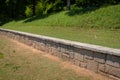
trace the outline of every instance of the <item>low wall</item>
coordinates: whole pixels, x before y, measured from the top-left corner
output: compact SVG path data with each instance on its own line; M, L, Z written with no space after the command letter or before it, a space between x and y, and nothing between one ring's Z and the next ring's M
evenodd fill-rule
M88 44L77 42L71 41L55 38L48 37L44 36L38 35L22 32L12 30L4 29L0 29L0 35L4 35L21 42L27 45L32 46L32 47L37 49L48 53L59 57L64 59L65 60L69 61L74 64L83 68L84 68L88 69L97 73L99 73L112 78L115 80L120 80L120 49L116 49L110 48L94 45Z

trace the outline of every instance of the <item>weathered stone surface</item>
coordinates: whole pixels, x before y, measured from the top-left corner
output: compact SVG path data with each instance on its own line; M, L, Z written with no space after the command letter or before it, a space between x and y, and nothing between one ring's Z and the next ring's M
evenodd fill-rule
M80 61L80 67L85 68L87 68L87 63L83 61Z
M82 61L84 60L84 54L78 53L74 53L74 59L76 59Z
M114 80L120 80L120 78L116 77L112 75L108 75L108 79L109 78L108 80L111 79Z
M56 53L54 53L54 55L61 58L61 53L56 51Z
M112 76L120 78L119 76L120 74L120 49L116 49L110 48L99 46L88 44L77 42L71 41L60 39L44 36L32 34L30 33L21 32L17 31L4 29L0 29L0 34L5 35L13 39L19 40L19 41L29 45L29 46L33 46L33 47L45 52L49 53L54 53L53 55L62 57L64 60L73 61L75 65L82 66L80 67L86 68L95 72L99 71ZM54 47L55 49L51 48ZM27 36L28 40L26 38ZM105 66L106 65L108 66Z
M73 65L75 63L75 59L71 58L69 60Z
M57 49L59 51L61 51L61 48L59 43L54 43L54 46L53 47Z
M105 71L105 64L103 64L99 63L98 66L98 71L106 72Z
M66 51L66 49L61 47L60 48L60 52L65 53Z
M80 66L80 61L79 60L75 60L74 63L75 65Z
M72 50L69 50L69 52L66 48L66 51L63 53L69 55L70 58L74 58L74 54Z
M62 48L60 49L67 49L67 45L61 44L58 45Z
M63 53L62 52L61 56L63 59L69 61L70 57L69 54Z
M51 50L50 54L60 57L61 55L59 51L54 47L50 47L51 49Z
M73 53L74 47L70 45L67 45L66 53L69 53L70 57L70 58L74 58L74 51Z
M98 73L104 76L108 77L108 79L107 80L111 79L109 78L109 74L108 74L105 72L99 71L98 69ZM114 79L113 78L113 80L114 80Z
M74 52L70 51L69 54L70 58L74 59Z
M93 51L88 50L84 50L84 54L85 54L84 58L87 59L93 60L92 59L94 58L94 54Z
M100 63L105 63L106 57L106 55L98 52L94 52L94 60Z
M56 48L52 47L51 48L51 55L53 52L53 54L57 52L58 52Z
M105 47L94 45L83 43L72 41L61 39L54 38L40 35L37 35L29 33L23 32L12 30L4 29L0 28L0 31L2 31L6 33L20 34L23 35L34 37L46 40L52 40L54 42L58 42L62 44L69 45L79 48L88 49L86 50L96 51L107 54L115 55L120 56L120 49L116 49Z
M107 55L107 59L106 63L109 65L116 67L119 67L120 69L120 57L112 55Z
M42 50L42 46L41 43L38 43L38 50Z
M46 51L45 48L46 48L45 45L40 43L40 50L42 51Z
M108 65L107 64L105 69L108 74L115 76L120 78L120 69L118 68L113 67Z
M32 45L32 40L28 40L29 47L30 46Z
M61 52L56 52L56 56L60 58L61 58Z
M39 42L36 42L36 49L40 50L39 49ZM27 44L28 44L28 43L27 42Z
M91 70L95 72L98 72L98 63L92 60L88 61L87 62L87 69Z
M51 46L46 46L46 51L47 53L51 53L52 51Z

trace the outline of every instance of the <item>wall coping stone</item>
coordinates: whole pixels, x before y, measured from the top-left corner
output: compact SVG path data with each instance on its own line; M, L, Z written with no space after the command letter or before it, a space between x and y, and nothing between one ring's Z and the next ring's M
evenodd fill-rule
M24 36L29 36L42 39L45 40L49 40L57 43L61 43L67 45L79 48L93 51L97 52L101 52L102 53L111 55L120 56L120 49L116 49L107 47L100 46L91 44L78 42L74 41L67 40L56 38L46 36L34 34L25 32L18 31L7 29L0 28L0 31L9 32L17 34L26 35Z

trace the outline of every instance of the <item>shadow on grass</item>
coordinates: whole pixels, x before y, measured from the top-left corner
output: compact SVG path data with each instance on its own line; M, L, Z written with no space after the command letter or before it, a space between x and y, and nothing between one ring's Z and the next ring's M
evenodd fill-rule
M0 27L4 26L3 25L12 21L19 21L25 19L25 17L20 17L22 18L18 17L20 18L15 17L17 18L12 18L4 17L0 19Z
M49 14L43 15L39 14L39 15L29 17L29 18L24 17L20 18L13 18L15 19L11 18L4 17L0 19L0 27L4 26L3 25L12 21L17 21L24 20L24 23L32 22L32 21L46 18L47 17L52 14L47 15Z
M42 19L43 19L49 16L50 15L43 15L39 14L41 15L32 16L25 20L24 23L31 22L35 20Z
M0 27L3 27L1 26L9 22L10 21L12 21L8 18L3 17L3 18L0 19Z
M99 7L79 7L81 8L77 7L73 7L71 10L66 13L67 15L72 16L85 14L89 12L96 11L94 10L99 9Z
M47 14L40 14L33 16L30 17L25 20L24 19L24 23L31 22L35 20L43 19L49 17L49 16L57 14L61 12L62 11L57 11L59 12L55 12Z

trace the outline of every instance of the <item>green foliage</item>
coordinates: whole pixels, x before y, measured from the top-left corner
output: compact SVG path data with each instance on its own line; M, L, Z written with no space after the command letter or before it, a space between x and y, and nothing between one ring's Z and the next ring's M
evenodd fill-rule
M52 3L48 3L48 0L39 0L41 1L37 3L36 8L36 13L39 14L47 14L48 10L51 9L51 8L53 4Z
M28 17L35 15L44 14L48 14L54 12L63 10L64 7L66 7L66 1L68 0L0 0L0 16L2 15L7 17L5 17L4 18L8 17L6 18L10 18L15 19L17 17L25 17L25 15ZM102 6L107 5L119 4L120 2L120 0L71 0L71 4L74 5L75 5L79 7L98 7ZM2 19L3 17L1 17Z
M32 10L28 5L26 8L26 12L25 10L26 17L28 17L32 16Z
M42 12L44 8L41 2L38 2L36 6L36 13L37 15L41 13L42 13Z
M76 2L77 6L88 7L93 6L97 7L107 5L119 4L120 2L120 0L76 0Z
M61 10L59 8L61 1L59 0L52 1L46 0L41 0L37 2L36 7L36 14L41 14L39 13L44 14L48 14L48 12L50 12L54 11L58 9ZM56 8L57 5L58 8Z
M43 14L47 14L49 10L53 7L53 3L47 3L45 9L45 11L43 11Z
M53 12L54 11L61 10L63 9L59 7L61 6L60 3L61 5L61 0L54 0L56 1L52 0L53 1L45 0L36 0L34 4L30 3L29 2L30 8L28 5L25 12L27 16L29 12L30 16L32 12L33 14L33 6L35 6L35 13L36 15L43 14L47 14Z

